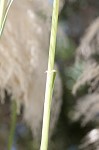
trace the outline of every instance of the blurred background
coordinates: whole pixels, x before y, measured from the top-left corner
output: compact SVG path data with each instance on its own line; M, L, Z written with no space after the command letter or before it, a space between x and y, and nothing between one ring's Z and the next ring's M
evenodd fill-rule
M49 143L49 150L81 150L79 149L88 150L93 150L97 149L98 150L99 138L98 123L94 122L89 122L83 126L82 123L82 118L74 120L74 109L77 103L77 97L75 97L72 93L72 88L81 72L82 68L84 69L81 64L75 67L73 67L75 63L76 53L76 49L78 48L81 39L85 33L86 30L99 15L99 0L65 0L61 11L59 15L59 23L57 36L56 57L56 62L58 65L62 82L63 95L62 100L62 106L60 116L58 120L57 124L50 142ZM25 124L22 119L22 115L17 116L17 122L16 127L14 141L12 150L36 150L36 147L35 142L33 146L32 135L32 134L30 130ZM11 110L10 101L7 100L5 104L3 106L0 102L0 150L7 150L7 140L9 135ZM81 97L86 93L82 92L81 92L79 97ZM99 24L98 26L98 31L99 29ZM99 116L99 113L96 115ZM99 62L99 58L98 56L98 60ZM86 114L87 116L87 112L86 110ZM86 101L85 104L86 106ZM91 140L94 139L93 141Z

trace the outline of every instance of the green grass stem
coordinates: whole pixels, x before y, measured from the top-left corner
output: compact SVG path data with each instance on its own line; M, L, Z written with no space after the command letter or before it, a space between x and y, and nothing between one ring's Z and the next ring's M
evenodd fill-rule
M54 83L56 72L55 70L54 72L54 63L55 55L56 39L57 30L58 18L59 4L59 0L54 0L53 7L52 22L51 33L50 40L49 55L48 66L47 75L46 84L45 95L44 108L43 121L42 134L41 143L40 150L47 150L48 148L48 142L49 130L50 118L50 114L51 104L53 91Z
M12 102L11 111L12 109L11 116L11 126L9 127L11 127L8 140L8 150L11 150L12 148L14 137L15 133L14 135L16 126L17 114L17 105L15 101Z

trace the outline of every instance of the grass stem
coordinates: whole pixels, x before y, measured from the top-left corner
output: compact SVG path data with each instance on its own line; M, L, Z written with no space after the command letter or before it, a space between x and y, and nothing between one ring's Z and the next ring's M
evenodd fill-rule
M15 101L13 101L12 104L11 111L12 109L11 116L11 127L9 135L8 144L8 150L11 150L12 148L13 143L14 139L14 135L16 126L17 114L17 106Z
M0 0L0 37L1 37L5 24L9 10L11 5L13 1L14 0L9 0L7 4L6 0ZM7 6L6 7L6 5L7 5Z
M46 85L45 96L44 109L43 120L42 135L40 150L47 150L48 146L48 140L49 130L50 118L50 114L51 104L53 91L54 83L56 72L54 70L54 64L55 54L56 38L57 30L58 18L59 4L59 0L54 0L53 7L52 22L51 32L50 41L49 54L48 67L47 76Z

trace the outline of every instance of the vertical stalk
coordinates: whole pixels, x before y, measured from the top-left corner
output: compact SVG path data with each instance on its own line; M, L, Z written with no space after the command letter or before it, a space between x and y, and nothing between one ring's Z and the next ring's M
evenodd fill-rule
M54 62L55 54L56 38L57 29L58 19L59 4L59 0L54 0L53 7L52 22L51 32L50 41L49 54L48 67L47 76L46 85L45 96L44 109L43 120L42 135L40 150L47 150L48 146L48 140L49 130L50 116L50 112L52 97L54 82L56 73L55 72L53 69L54 69Z
M11 111L12 109L11 116L11 127L9 135L8 144L8 150L11 150L12 148L14 137L15 130L16 126L17 114L17 106L15 101L13 101L12 104Z
M13 0L8 0L8 2L6 2L6 0L0 0L0 37L1 37L7 17L9 10L12 3L13 2ZM7 5L7 6L6 5ZM6 6L6 7L5 7Z
M3 18L4 16L5 4L5 0L0 0L0 28L1 30Z

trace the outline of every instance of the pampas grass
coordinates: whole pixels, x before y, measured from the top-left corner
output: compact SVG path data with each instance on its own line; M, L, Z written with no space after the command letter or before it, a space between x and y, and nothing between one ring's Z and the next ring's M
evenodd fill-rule
M90 122L94 121L95 123L98 121L99 103L99 17L94 20L94 21L89 27L86 31L86 32L82 39L81 38L81 43L79 47L77 49L76 63L80 64L81 61L84 62L82 73L78 78L75 83L73 89L73 94L77 96L78 96L78 100L75 109L75 114L74 116L75 120L82 119L82 125L85 125ZM83 96L79 98L78 94L79 94L79 92L82 87L85 88L87 88L86 91Z
M20 0L21 1L14 0L10 11L8 17L2 37L0 43L0 98L3 103L5 96L5 90L10 96L12 101L15 100L18 106L24 105L24 115L23 117L26 122L31 128L33 135L34 140L40 141L41 135L41 128L43 113L44 94L45 88L46 75L45 71L47 70L48 50L49 41L50 27L49 19L51 15L51 10L48 14L47 11L52 9L49 5L47 1L42 0L42 7L38 7L38 5L41 6L41 1L32 0L34 1ZM50 136L52 133L58 118L60 112L61 104L61 93L62 95L61 86L61 81L58 75L56 78L52 104L51 111ZM43 15L40 13L43 12Z
M77 53L76 58L77 62L79 60L81 60L81 58L85 60L85 61L89 59L92 55L97 54L99 54L99 48L98 50L99 44L99 17L97 17L91 24L86 31L86 32L82 38L79 46L77 49Z

